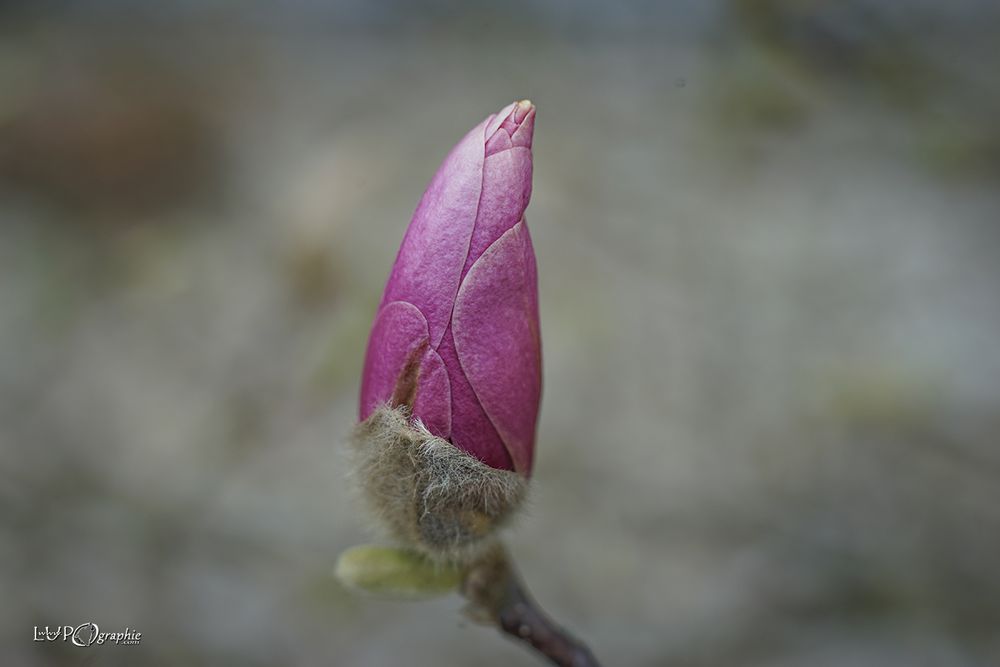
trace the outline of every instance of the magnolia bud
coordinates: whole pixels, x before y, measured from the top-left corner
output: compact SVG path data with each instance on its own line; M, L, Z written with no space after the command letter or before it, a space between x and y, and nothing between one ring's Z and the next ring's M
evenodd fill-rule
M523 215L531 194L532 159L531 148L535 111L531 103L523 100L502 109L469 132L447 156L422 197L403 240L372 327L362 380L359 428L355 442L360 455L360 482L394 536L430 554L456 558L490 536L522 500L531 470L541 386L541 357L535 256Z

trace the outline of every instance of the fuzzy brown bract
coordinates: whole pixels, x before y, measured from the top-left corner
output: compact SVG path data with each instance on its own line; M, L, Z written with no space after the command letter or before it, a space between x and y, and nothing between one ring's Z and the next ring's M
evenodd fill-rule
M516 472L492 468L443 439L432 435L418 422L411 422L407 409L381 406L355 429L352 440L355 456L355 472L363 494L378 519L394 538L437 560L463 562L475 557L492 543L496 532L521 506L527 491L527 479Z

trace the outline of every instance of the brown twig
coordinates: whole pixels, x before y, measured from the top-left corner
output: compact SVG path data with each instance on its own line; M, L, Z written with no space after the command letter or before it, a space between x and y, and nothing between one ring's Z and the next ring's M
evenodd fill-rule
M476 621L492 624L515 639L528 644L552 663L561 667L601 667L588 647L571 635L549 618L531 597L521 581L506 551L499 544L469 568L463 581L461 591L470 603L466 613Z

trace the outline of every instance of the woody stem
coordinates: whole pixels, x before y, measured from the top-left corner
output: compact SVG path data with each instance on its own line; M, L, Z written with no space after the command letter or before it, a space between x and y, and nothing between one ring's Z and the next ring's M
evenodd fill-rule
M474 620L490 623L513 638L529 645L553 664L562 667L601 667L587 646L567 632L546 615L529 594L517 573L506 550L500 544L470 566L462 582L461 593L470 603L467 612Z

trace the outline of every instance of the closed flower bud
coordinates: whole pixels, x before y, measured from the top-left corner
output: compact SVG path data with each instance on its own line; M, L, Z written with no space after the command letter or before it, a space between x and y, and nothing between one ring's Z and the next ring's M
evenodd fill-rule
M372 327L362 380L359 428L355 440L363 489L394 536L428 553L457 558L490 535L521 501L531 472L541 385L541 357L535 256L523 215L531 194L532 159L531 148L535 111L530 102L522 101L506 107L471 130L447 156L422 197L403 240Z

